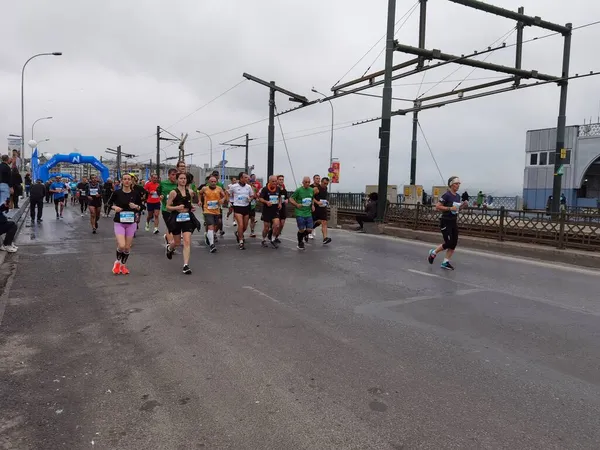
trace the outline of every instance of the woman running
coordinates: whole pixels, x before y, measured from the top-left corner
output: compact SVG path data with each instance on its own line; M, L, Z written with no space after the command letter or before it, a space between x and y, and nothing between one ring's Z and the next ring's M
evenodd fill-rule
M132 177L127 174L123 176L121 189L113 193L110 202L111 209L115 210L114 225L114 230L117 243L116 259L112 270L115 275L122 274L126 275L130 273L126 265L130 252L133 239L137 226L135 222L135 214L142 209L142 200L138 191L132 189Z
M174 251L180 245L183 235L183 274L191 274L192 272L189 266L189 262L191 250L191 237L194 230L197 226L198 222L192 212L192 191L187 187L188 179L186 173L179 173L177 176L177 188L169 193L166 208L171 214L167 226L174 239L173 247L169 244L166 245L166 255L168 259L172 259Z
M90 180L87 187L87 191L86 195L89 203L88 206L90 214L90 222L92 229L93 234L97 234L96 233L98 226L98 222L100 217L102 205L102 187L96 175L91 175Z

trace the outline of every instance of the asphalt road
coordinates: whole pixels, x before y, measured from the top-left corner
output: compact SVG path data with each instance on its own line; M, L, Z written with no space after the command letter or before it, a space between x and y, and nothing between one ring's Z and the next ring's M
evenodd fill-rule
M190 277L181 273L181 254L170 261L163 256L162 237L140 231L130 258L131 275L116 277L110 273L115 251L111 220L102 218L98 235L92 235L87 220L68 209L63 221L56 221L48 207L43 225L21 230L18 254L8 256L0 271L4 293L0 302L0 447L10 449L379 449L594 449L600 447L600 273L587 270L462 250L455 257L456 272L445 272L426 263L427 247L419 243L333 230L331 246L324 247L316 240L301 254L295 247L294 223L290 221L281 249L261 249L258 240L239 252L229 228L218 253L210 255L195 234Z

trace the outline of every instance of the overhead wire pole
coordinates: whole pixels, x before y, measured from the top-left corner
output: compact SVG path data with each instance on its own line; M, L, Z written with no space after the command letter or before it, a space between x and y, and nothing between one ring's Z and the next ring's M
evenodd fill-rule
M416 185L417 154L418 146L417 134L418 132L418 115L419 111L415 110L413 113L413 125L412 134L411 153L410 176L410 185ZM419 34L419 48L425 48L426 24L427 0L420 0L420 11ZM417 65L417 68L421 69L424 65L424 58L419 57ZM415 100L414 107L418 106L419 101Z
M238 137L226 142L218 144L221 145L227 145L231 147L241 147L245 148L245 172L248 173L249 167L249 141L254 140L249 138L249 134L245 134L245 135ZM230 143L242 137L246 139L244 144L236 144Z
M156 172L160 180L160 141L181 141L176 136L164 129L157 125L156 137L157 135L156 149L156 153L157 167ZM162 132L164 132L171 135L174 138L163 138L161 135ZM180 147L180 152L182 151ZM187 139L187 133L186 136Z
M315 103L316 101L311 102L305 97L282 88L276 85L275 81L268 82L257 77L251 75L247 73L243 73L243 77L269 88L269 119L268 132L267 155L267 176L274 175L274 141L275 131L274 127L275 109L275 93L278 92L282 93L288 96L290 101L301 103L304 106Z
M396 5L396 0L388 0L387 36L386 41L386 48L385 67L382 109L381 127L379 131L380 142L378 194L379 200L377 204L377 219L380 223L384 221L387 204L387 194L389 163L390 137L391 129L392 90L393 58L396 44L394 40Z

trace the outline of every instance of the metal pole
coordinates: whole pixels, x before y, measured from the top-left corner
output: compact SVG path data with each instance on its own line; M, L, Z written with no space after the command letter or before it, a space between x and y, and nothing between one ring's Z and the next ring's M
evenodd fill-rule
M410 185L416 185L417 156L418 146L418 109L413 112L413 124L412 135L411 152L410 175ZM419 34L419 48L425 48L426 40L426 22L427 0L420 0L420 11ZM424 67L424 58L420 56L417 65L418 69ZM414 104L415 108L419 107L421 102L415 101Z
M560 207L560 199L562 184L562 172L563 161L561 158L561 151L565 146L566 118L566 114L568 87L568 79L570 60L571 39L572 35L570 31L564 37L563 63L562 72L562 77L566 79L559 82L561 88L558 120L557 129L557 139L554 170L553 187L552 212L558 214ZM572 24L568 23L566 26L571 30Z
M53 119L53 117L49 116L50 117L46 117L40 118L38 119L33 122L32 127L31 135L32 141L34 138L34 128L37 123L38 122L42 120L46 120Z
M210 145L210 159L209 157L210 165L211 170L213 167L213 157L212 159L213 146L211 137L208 134L198 130L196 130L196 132L205 136L209 139Z
M272 81L270 83L272 87L270 88L269 103L269 114L268 135L268 139L267 172L267 177L274 174L274 143L275 129L274 125L275 109L275 93L276 91L274 87L275 83L276 82Z
M330 169L333 161L333 154L334 132L334 109L333 105L331 101L324 93L320 92L313 87L314 88L310 90L324 97L324 99L328 101L331 109L331 129L330 146L330 150L329 167ZM319 100L320 104L323 100Z
M156 173L160 180L160 126L157 126L156 137Z
M246 134L245 137L245 172L247 173L249 169L249 134Z
M121 167L121 145L117 146L117 173L118 173L120 178L122 178Z
M517 24L516 52L515 69L522 69L523 42L523 37L525 24L521 20ZM521 78L517 76L515 78L515 85L520 86ZM518 12L520 14L524 14L524 7L519 7Z
M389 155L391 124L393 57L395 49L394 35L396 6L396 0L388 0L387 36L386 45L385 69L382 108L382 118L380 132L380 141L378 194L379 198L377 212L377 221L384 222L387 203L387 193L389 162Z

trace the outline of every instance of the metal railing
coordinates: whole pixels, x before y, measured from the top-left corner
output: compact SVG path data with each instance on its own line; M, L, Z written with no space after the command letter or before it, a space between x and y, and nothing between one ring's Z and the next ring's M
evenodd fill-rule
M498 209L488 209L469 208L460 212L458 219L460 231L466 235L495 239L502 241L513 241L547 245L551 245L560 249L571 248L600 251L600 214L593 214L565 211L555 215L549 215L544 212L533 212L507 209L502 207ZM439 221L441 214L432 206L393 203L388 205L386 213L386 224L421 231L439 231ZM354 217L356 210L339 207L338 212L340 219Z

